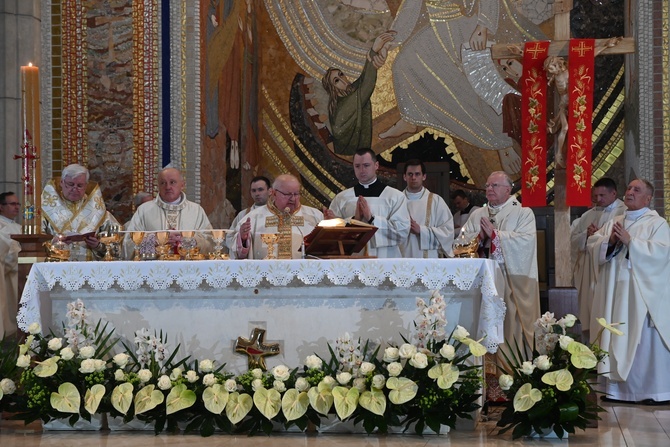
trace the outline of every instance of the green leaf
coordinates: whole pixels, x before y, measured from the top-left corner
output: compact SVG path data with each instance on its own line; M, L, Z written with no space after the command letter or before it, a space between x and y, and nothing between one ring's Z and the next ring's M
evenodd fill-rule
M299 392L297 389L293 388L286 391L282 399L282 410L284 415L288 421L299 419L305 414L309 406L309 398L307 392Z
M279 412L281 409L281 395L276 389L267 389L260 387L254 392L253 401L256 407L268 420L272 420Z
M534 406L536 402L538 402L542 399L542 395L541 391L537 389L532 387L531 383L527 383L521 386L515 395L513 401L514 410L517 412L522 412L527 411Z
M332 390L336 412L340 420L344 420L350 416L355 410L358 404L360 391L356 388L349 389L341 386L337 386Z
M196 395L193 391L188 389L186 385L182 383L174 386L170 391L167 397L166 406L166 414L169 415L178 411L191 407L196 401Z
M53 376L58 370L58 365L57 363L60 358L59 356L54 356L42 362L37 362L37 365L34 369L34 373L36 376L44 378Z
M253 400L249 394L240 394L237 392L229 393L229 399L225 411L226 411L226 415L232 424L236 424L242 420L249 412L253 406Z
M105 386L100 384L96 384L86 391L85 398L85 408L88 413L92 415L96 412L102 399L104 396L106 391Z
M574 378L567 368L550 372L543 375L541 379L543 383L554 386L561 391L568 391L571 387L574 382Z
M451 388L454 383L458 380L459 376L459 368L451 364L442 363L434 365L428 372L428 376L433 379L437 379L437 383L439 388L443 389L447 389Z
M327 416L334 402L334 398L332 392L330 388L326 386L322 387L321 387L320 383L318 387L313 387L308 390L308 396L310 404L313 409L319 413Z
M50 399L51 406L58 411L65 413L79 413L81 395L76 387L76 386L71 383L67 382L60 385L57 392L52 392Z
M133 385L127 382L116 386L112 392L111 400L113 407L122 414L126 415L129 409L132 402L133 392Z
M210 387L206 388L203 392L202 398L206 409L212 413L217 414L221 414L227 405L229 398L229 393L222 384L215 384Z
M576 420L579 416L579 408L577 404L573 403L565 403L559 407L559 420L561 423Z
M154 384L148 385L139 390L134 399L135 415L141 414L155 408L164 402L164 394L160 390L156 390Z
M384 415L386 408L386 398L384 394L381 390L373 389L370 391L364 391L360 397L359 402L360 406L371 412L380 416Z
M391 390L389 394L389 400L394 404L399 405L407 402L413 399L416 395L418 391L418 385L410 379L403 377L390 377L386 383L386 387Z

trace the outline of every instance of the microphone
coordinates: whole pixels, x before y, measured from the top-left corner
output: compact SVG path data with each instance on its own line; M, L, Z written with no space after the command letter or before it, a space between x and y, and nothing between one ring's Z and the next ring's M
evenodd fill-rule
M302 259L305 259L305 250L304 235L301 229L298 225L293 224L293 219L292 221L290 213L290 209L288 206L284 208L284 212L288 215L292 226L293 227L297 228L300 234L301 238L301 255Z

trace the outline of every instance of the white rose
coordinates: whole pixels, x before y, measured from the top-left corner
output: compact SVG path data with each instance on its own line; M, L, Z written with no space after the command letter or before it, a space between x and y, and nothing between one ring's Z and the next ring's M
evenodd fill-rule
M197 371L191 370L189 370L186 374L185 376L188 382L190 383L194 383L198 381L199 377L196 372Z
M30 366L30 362L31 360L30 356L26 354L27 355L19 355L17 359L16 365L17 367L26 368Z
M254 379L252 382L252 390L255 391L263 387L263 383L261 379Z
M320 370L322 368L323 362L318 356L314 355L311 355L306 358L305 363L308 369L318 369Z
M566 350L568 349L569 344L573 342L574 340L572 337L563 335L559 337L559 342L561 349Z
M95 372L95 360L93 359L83 359L81 363L79 370L80 372L85 374Z
M577 317L572 314L566 314L563 319L565 326L565 327L569 328L573 327L577 320Z
M56 351L60 350L62 346L62 339L60 338L54 338L48 341L48 349L55 352Z
M237 391L237 384L235 380L233 379L227 379L224 385L226 391L230 392L234 392Z
M152 374L150 370L146 369L141 369L137 374L139 379L141 383L145 383L152 379Z
M167 390L171 389L172 385L172 381L171 381L170 377L164 374L158 380L158 388L162 390Z
M549 369L551 366L551 362L548 356L546 355L542 355L538 357L533 361L533 362L535 366L541 370L545 371Z
M389 363L397 361L399 358L399 352L398 348L394 347L389 347L385 349L383 357L383 361Z
M125 374L123 370L121 369L117 369L115 372L114 377L116 381L124 381L125 379Z
M366 379L361 377L354 379L353 383L353 387L358 389L360 393L364 392L366 389Z
M210 373L208 374L206 374L203 378L203 384L208 387L209 387L217 383L217 380L214 374Z
M338 372L336 375L337 381L339 384L344 385L348 384L352 377L351 373L347 372Z
M464 339L470 336L470 334L466 329L459 325L458 324L452 335L454 339L459 340L459 341Z
M253 379L261 379L263 376L263 372L260 368L256 368L251 371Z
M303 377L299 377L296 381L295 386L296 389L301 392L308 391L310 387L310 385L308 381Z
M288 367L284 365L277 365L279 366L276 366L272 369L272 373L275 380L284 381L286 381L290 376L290 371Z
M28 327L28 330L29 334L34 335L39 334L41 331L41 326L39 323L35 322Z
M70 347L66 347L62 349L61 348L60 354L61 358L66 361L70 360L74 357L74 353Z
M385 386L386 381L385 377L381 374L378 374L373 377L372 382L372 387L377 389L381 389Z
M524 361L522 364L521 370L524 374L529 375L531 375L536 367L532 362L528 361Z
M334 378L330 376L327 376L323 378L321 382L322 383L326 386L328 386L331 390L337 383Z
M277 380L276 379L273 383L273 388L280 393L286 391L286 387L283 381Z
M209 372L213 371L214 367L213 361L208 359L204 359L199 363L200 371L203 372Z
M97 372L101 372L105 370L107 366L106 361L101 359L94 359L94 363L95 371Z
M404 343L399 349L399 356L402 358L407 359L412 358L417 351L415 346L410 344Z
M393 362L387 365L387 369L389 373L390 376L395 377L400 376L398 375L402 372L403 366L398 362Z
M512 376L511 375L503 374L498 379L500 387L503 391L506 391L510 389L514 382L514 380Z
M173 369L169 377L172 381L176 381L178 379L182 377L183 371L181 368L178 367Z
M455 349L452 345L445 343L442 347L439 352L442 357L449 361L453 360L455 356Z
M375 370L375 366L373 363L367 362L362 362L360 366L359 371L362 375L367 375L371 373Z
M418 369L423 369L427 367L428 363L428 359L425 353L417 352L409 361L410 365L411 365Z
M126 366L128 362L130 357L127 354L123 353L119 353L113 357L113 360L116 365L122 368Z
M81 357L85 359L89 359L93 357L95 354L95 348L91 346L85 346L81 348L79 353Z
M12 394L16 391L16 387L15 382L8 378L5 378L0 381L0 389L1 389L3 393L7 395Z

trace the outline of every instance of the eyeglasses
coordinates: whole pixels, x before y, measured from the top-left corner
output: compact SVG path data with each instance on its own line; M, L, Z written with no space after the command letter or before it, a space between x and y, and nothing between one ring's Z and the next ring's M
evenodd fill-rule
M274 191L281 193L283 196L287 197L296 198L300 197L301 193L300 192L292 193L286 193L275 188Z
M20 206L22 204L19 202L8 202L4 203L0 203L2 205Z
M484 187L485 189L492 188L494 189L500 187L510 187L510 185L508 184L488 183L484 185Z
M85 188L86 186L86 184L76 183L72 182L64 181L64 185L68 187L66 188L73 189L78 189L80 190Z

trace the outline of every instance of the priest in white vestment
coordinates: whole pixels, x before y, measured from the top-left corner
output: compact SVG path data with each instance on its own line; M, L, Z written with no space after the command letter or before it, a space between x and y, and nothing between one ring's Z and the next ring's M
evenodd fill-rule
M410 233L407 240L401 242L399 247L403 258L424 258L453 257L453 241L454 237L453 218L449 208L442 197L428 190L423 185L426 179L425 165L419 160L414 159L406 162L404 170L403 178L407 185L403 192L407 199L407 205L410 216Z
M670 302L670 288L667 283L670 276L670 228L666 220L649 208L655 190L649 181L637 179L630 182L624 197L627 210L624 215L613 218L587 241L597 272L598 278L592 310L591 341L596 341L609 355L598 367L606 386L604 390L612 399L635 402L656 403L670 400L670 382L667 375L670 370L670 317L667 309ZM618 327L625 333L619 337L605 330L598 341L597 318L603 318L609 323L626 323Z
M61 178L55 177L48 182L42 191L41 198L42 213L44 217L42 225L43 232L47 234L69 236L90 234L82 240L71 242L70 249L70 261L82 261L99 260L106 254L106 249L96 236L88 233L96 233L103 224L119 225L118 221L107 210L98 184L90 180L88 169L78 164L72 164L63 169Z
M230 230L235 230L243 221L245 216L255 209L262 207L266 205L272 190L271 183L267 177L261 176L255 176L250 183L250 194L254 202L251 206L241 210L230 225ZM231 231L226 234L226 245L229 251L230 258L234 259L237 232Z
M182 231L196 231L194 236L201 253L207 254L212 248L211 233L212 228L206 213L199 204L189 201L183 191L185 187L185 180L180 171L174 168L165 168L159 173L158 178L159 195L153 200L142 204L136 211L126 228L127 232L138 231L154 233L160 231L169 231L169 242L175 252L182 240ZM125 258L131 258L134 250L131 234L127 233L124 239ZM145 238L150 235L145 234Z
M594 183L592 190L592 197L595 207L588 210L571 224L571 254L573 266L573 286L578 290L579 315L582 330L587 340L590 327L591 309L596 279L591 259L587 250L587 239L611 219L624 213L626 207L622 200L617 198L616 183L611 178L603 177Z
M21 249L20 243L10 238L12 234L22 234L22 226L13 220L20 214L21 206L15 193L10 192L0 194L0 339L3 334L8 335L14 334L17 330L17 323L16 318L18 311L18 254Z
M385 185L377 179L377 171L379 164L373 151L369 149L359 149L354 156L353 161L354 171L358 184L337 194L330 205L330 209L326 214L326 218L330 219L336 217L345 219L350 218L366 222L379 228L367 245L367 255L382 258L398 258L402 256L399 247L400 243L407 240L410 228L410 218L404 194L396 189Z
M300 204L300 192L301 186L299 180L293 175L285 174L277 177L272 186L272 191L266 205L250 212L244 221L238 225L235 232L236 244L234 256L239 259L264 259L270 255L273 259L299 259L303 257L304 239L318 224L323 218L323 212L311 207ZM268 236L275 240L267 240Z
M521 345L523 338L528 346L533 346L534 334L534 323L540 316L539 284L538 278L536 231L535 215L530 208L524 208L511 194L513 184L510 178L502 171L493 172L488 178L486 188L487 205L473 212L463 228L464 235L469 241L479 236L481 247L488 257L497 261L502 269L505 279L505 304L507 308L504 325L505 340L512 345L506 348L514 349L514 339Z

